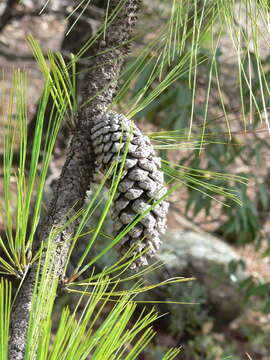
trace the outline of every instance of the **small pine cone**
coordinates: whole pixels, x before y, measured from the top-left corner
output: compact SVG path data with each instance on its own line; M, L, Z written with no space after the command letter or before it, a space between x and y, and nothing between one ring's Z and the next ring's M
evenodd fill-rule
M124 152L127 139L130 140L129 147L124 166L123 175L120 181L112 208L112 218L114 222L113 231L115 236L138 215L142 214L146 210L157 200L166 193L167 189L164 185L164 181L163 174L160 170L161 162L160 158L156 157L153 147L150 142L149 138L143 135L141 131L128 119L123 115L110 111L92 128L91 133L92 141L96 159L97 166L105 173L112 161L117 159L121 160L121 156ZM148 247L147 253L142 254L136 261L133 267L147 265L147 258L153 256L160 246L160 241L159 234L165 233L166 227L166 220L169 203L164 200L160 202L150 211L125 235L120 244L120 250L122 254L135 245L133 256L138 254Z

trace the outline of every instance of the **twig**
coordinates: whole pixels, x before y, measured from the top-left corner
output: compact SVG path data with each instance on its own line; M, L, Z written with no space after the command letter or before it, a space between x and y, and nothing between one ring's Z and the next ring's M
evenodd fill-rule
M198 226L191 221L189 220L185 217L181 215L175 213L174 216L179 225L181 225L182 228L187 230L191 230L197 233L204 234L206 234L206 232L204 231Z
M6 2L6 6L2 15L0 18L0 31L2 31L6 25L10 22L13 16L13 11L15 6L18 2L18 0L7 0Z
M107 31L105 40L99 41L98 50L104 49L108 50L95 61L105 64L89 74L89 81L84 90L83 100L92 99L78 114L78 121L67 158L57 185L56 192L50 206L48 218L38 227L38 234L41 241L45 240L53 227L67 222L74 214L75 208L81 207L94 172L94 160L90 138L90 130L92 126L104 113L111 103L117 87L117 81L123 62L123 56L128 50L127 46L120 46L130 39L131 32L135 25L136 21L135 15L139 8L139 0L127 0ZM36 275L37 266L34 265L27 276L12 312L9 360L22 360L24 356L25 344L32 298ZM62 277L69 247L69 241L75 232L75 223L72 223L53 240L57 246L52 261L56 273ZM110 14L120 2L116 0L111 0Z

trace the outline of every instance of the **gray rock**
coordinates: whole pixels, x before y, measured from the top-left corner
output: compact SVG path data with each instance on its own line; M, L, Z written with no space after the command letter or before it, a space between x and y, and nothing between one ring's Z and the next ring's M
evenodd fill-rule
M173 268L176 266L179 270L183 269L187 266L190 265L200 272L205 272L210 267L214 265L221 265L228 269L230 261L239 261L240 257L231 247L221 240L209 234L202 234L190 231L177 231L168 231L163 237L163 245L160 252L157 256L159 260L166 261L170 258L170 262L166 266ZM239 273L238 276L242 277L244 275Z
M236 272L232 274L229 270L232 263L236 263L241 260L240 256L228 245L216 237L202 233L202 234L189 231L168 231L162 238L162 245L156 256L156 260L162 261L165 265L153 275L157 281L164 280L169 277L181 276L188 277L196 277L195 283L206 288L208 300L211 310L219 316L219 320L223 322L229 322L237 316L241 311L241 294L238 286L241 280L247 277L246 273L238 267ZM181 287L184 292L185 289L185 283L172 285ZM190 298L190 302L199 300ZM164 293L164 299L168 296Z

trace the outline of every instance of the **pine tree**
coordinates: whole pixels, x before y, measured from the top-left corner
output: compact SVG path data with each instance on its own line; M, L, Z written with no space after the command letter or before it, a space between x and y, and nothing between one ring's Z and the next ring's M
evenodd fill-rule
M49 53L45 57L38 43L30 36L28 41L44 77L44 88L37 113L34 137L31 141L32 153L28 162L29 141L27 137L26 90L26 75L19 70L14 73L13 92L10 97L10 108L16 107L17 130L13 127L10 112L6 119L4 166L4 199L3 212L6 230L5 239L0 240L0 266L3 275L12 275L20 280L16 295L12 294L11 283L3 278L0 283L0 354L2 359L135 359L154 336L152 325L159 315L153 310L147 314L143 314L129 327L130 320L136 309L136 295L158 285L143 286L138 279L149 269L144 267L126 279L137 279L138 283L127 291L118 289L119 276L129 269L144 266L160 246L160 234L165 231L168 208L167 197L180 186L168 184L176 181L221 195L239 203L237 196L230 189L218 188L199 178L199 171L185 177L178 167L158 155L157 149L178 149L181 144L181 133L176 131L156 132L147 137L131 119L150 105L184 74L188 72L193 101L189 121L189 140L192 134L196 88L196 70L204 58L199 52L200 43L210 34L212 38L212 57L209 75L209 88L214 70L218 73L216 55L221 33L228 27L238 55L244 47L236 35L241 35L247 44L252 40L256 48L256 31L247 34L235 20L234 2L212 1L169 1L168 22L137 56L123 69L126 59L130 53L138 17L143 17L142 4L139 0L111 0L105 3L103 23L94 35L89 28L89 38L78 52L70 55L70 61L66 63L62 55ZM67 117L72 117L72 137L65 162L46 216L41 214L43 192L53 151L61 125ZM72 274L67 277L67 269L72 253L84 231L84 227L98 205L98 195L109 187L107 200L98 223ZM57 295L61 290L82 294L74 313L67 308L63 309L55 337L52 342L52 313ZM107 246L98 254L91 258L91 249L111 208L114 231ZM13 204L10 186L14 163L15 133L18 129L20 133L18 163L16 174L17 191L15 219L11 216ZM95 274L94 263L114 246L119 247L122 257L116 263ZM80 107L76 100L76 65L91 48L91 56L87 58L87 74L83 79ZM150 68L145 86L139 88L134 97L128 98L127 92L135 76L139 77L145 68ZM268 15L268 5L263 1L253 4L247 0L239 3L249 9L257 6L264 21ZM240 80L244 78L249 88L251 101L259 108L243 65L244 60L239 57ZM200 148L204 146L209 95L208 92L200 140L194 144ZM86 195L99 171L102 175L97 190L86 205ZM79 18L90 4L86 1L74 1L74 14ZM263 82L261 96L265 118L268 122L264 99L270 90L262 75ZM96 322L103 308L108 304L113 308L101 325ZM163 359L174 359L181 350L172 348ZM111 109L120 101L125 103L123 115ZM75 317L82 302L85 308L79 319ZM188 279L174 278L172 282L186 281ZM257 22L251 21L253 28L257 29ZM259 60L256 69L262 71Z

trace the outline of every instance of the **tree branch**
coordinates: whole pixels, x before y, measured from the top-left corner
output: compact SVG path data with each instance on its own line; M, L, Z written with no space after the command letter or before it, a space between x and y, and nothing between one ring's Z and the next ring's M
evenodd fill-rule
M13 11L16 4L18 4L18 0L7 0L6 3L6 5L2 14L0 18L0 31L2 31L6 25L10 22L13 16Z
M63 224L74 215L75 211L83 205L85 196L94 172L94 158L90 138L90 128L100 119L111 103L117 87L117 79L121 70L124 56L128 51L128 46L124 44L128 41L136 22L136 14L139 9L140 0L128 0L124 1L112 0L109 15L119 4L123 4L121 9L111 25L107 30L106 38L99 41L96 50L96 55L102 51L102 55L96 57L97 68L90 71L83 95L84 103L89 99L93 99L79 112L76 129L70 146L70 150L57 185L57 190L50 206L48 218L40 224L37 232L38 238L42 241L46 240L53 227ZM27 331L37 267L35 264L27 276L12 312L11 325L11 333L9 351L9 360L23 360ZM69 242L74 233L76 224L72 223L54 239L57 248L52 259L56 274L62 277L69 247Z

